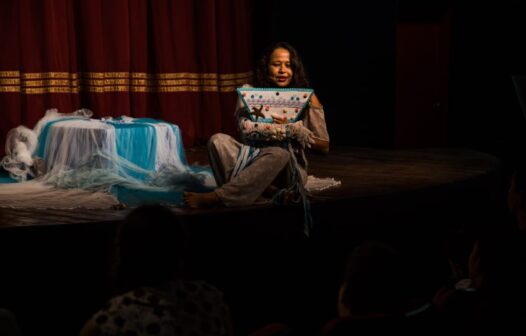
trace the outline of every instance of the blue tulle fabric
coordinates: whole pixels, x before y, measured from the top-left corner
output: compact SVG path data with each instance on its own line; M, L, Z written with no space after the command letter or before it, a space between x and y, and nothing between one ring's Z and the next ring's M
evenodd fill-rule
M44 182L60 188L78 188L96 191L106 191L117 197L121 203L132 206L148 203L179 205L183 202L183 190L202 192L214 190L215 183L211 169L206 166L189 165L186 158L179 126L148 118L134 118L124 117L107 120L103 120L69 117L56 119L45 124L39 135L39 143L36 155L44 160L47 172L43 177Z

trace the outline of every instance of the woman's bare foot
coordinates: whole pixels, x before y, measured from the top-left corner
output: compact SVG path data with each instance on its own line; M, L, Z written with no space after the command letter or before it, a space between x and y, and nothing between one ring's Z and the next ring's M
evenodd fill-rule
M215 192L211 191L213 192L202 193L188 192L184 192L184 203L186 207L193 208L201 208L210 207L219 204L221 201Z

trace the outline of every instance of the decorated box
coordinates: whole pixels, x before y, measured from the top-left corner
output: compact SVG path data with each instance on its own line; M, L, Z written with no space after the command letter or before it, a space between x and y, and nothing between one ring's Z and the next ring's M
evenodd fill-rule
M282 119L287 119L290 123L300 120L305 109L313 93L313 89L303 88L260 88L244 87L242 88L237 88L237 92L245 107L247 115L253 122L273 123L273 116Z

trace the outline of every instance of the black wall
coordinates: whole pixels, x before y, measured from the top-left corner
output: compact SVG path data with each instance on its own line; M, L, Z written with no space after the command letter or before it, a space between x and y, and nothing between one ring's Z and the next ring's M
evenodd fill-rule
M344 3L336 1L324 1L313 4L298 0L288 1L255 1L254 14L254 44L256 57L268 45L280 40L287 41L297 48L304 61L314 89L325 108L331 143L344 145L390 147L393 143L393 116L395 48L395 30L396 0L376 0Z
M511 79L513 74L526 74L526 1L518 0L482 1L467 0L449 1L383 0L355 1L344 4L336 1L319 1L314 5L301 1L255 0L254 5L254 44L256 57L270 43L283 39L293 44L302 55L312 80L313 87L324 105L332 144L339 145L382 147L393 147L395 130L394 116L396 57L396 26L408 13L415 20L414 13L432 13L434 8L441 10L446 6L451 9L450 64L448 76L449 107L446 111L448 145L474 148L507 159L526 153L526 121L520 109Z
M514 74L526 74L526 1L517 0L489 1L460 1L455 8L453 25L450 84L450 137L452 144L467 146L497 155L507 161L513 160L518 156L526 156L526 121L522 113L511 78Z

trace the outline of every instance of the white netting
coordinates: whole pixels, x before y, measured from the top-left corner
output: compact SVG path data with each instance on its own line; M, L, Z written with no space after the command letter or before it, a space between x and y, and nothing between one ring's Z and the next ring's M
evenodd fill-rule
M112 126L98 120L90 119L82 120L72 119L62 121L49 128L47 139L45 146L44 160L47 173L53 175L65 170L72 169L88 164L95 168L111 168L112 162L98 156L93 155L100 151L105 154L110 158L116 156L115 139L115 130Z
M105 120L90 119L91 111L84 109L69 114L59 113L56 109L52 109L39 121L33 130L22 127L13 130L7 142L6 155L1 164L17 181L24 181L29 177L37 177L29 182L0 185L0 207L63 208L110 208L120 203L109 191L115 186L142 191L165 192L215 187L215 181L210 171L193 169L187 165L178 127L163 122L143 122L139 125L132 125L136 119L127 117ZM133 153L137 159L153 157L155 161L151 169L144 168L118 155L116 126L133 127L143 127L145 139L134 139L128 132L119 145L126 150L132 145L127 141L152 142L155 146L145 146L142 150ZM37 144L36 138L45 143ZM36 155L43 156L43 162Z
M32 130L24 126L19 126L9 131L6 138L6 144L5 148L6 156L2 159L1 164L4 169L9 172L12 178L18 181L24 181L28 179L28 177L34 177L35 173L32 169L34 162L32 155L36 148L38 143L37 136Z
M92 117L93 113L90 109L80 109L75 111L71 113L64 113L58 112L57 108L53 108L46 110L44 117L39 120L33 129L36 135L39 136L44 125L51 121L63 118L78 118L78 117L87 119Z
M177 151L177 148L182 148L182 144L179 144L180 139L175 135L174 128L176 128L179 132L178 126L164 123L157 123L153 124L149 123L156 128L157 146L156 165L156 169L159 169L163 166L173 166L182 171L188 170L186 163L182 162L182 155L174 155L174 150Z
M305 189L310 192L320 191L339 186L341 185L341 181L336 180L333 178L319 178L312 175L308 175L307 182L305 186Z

